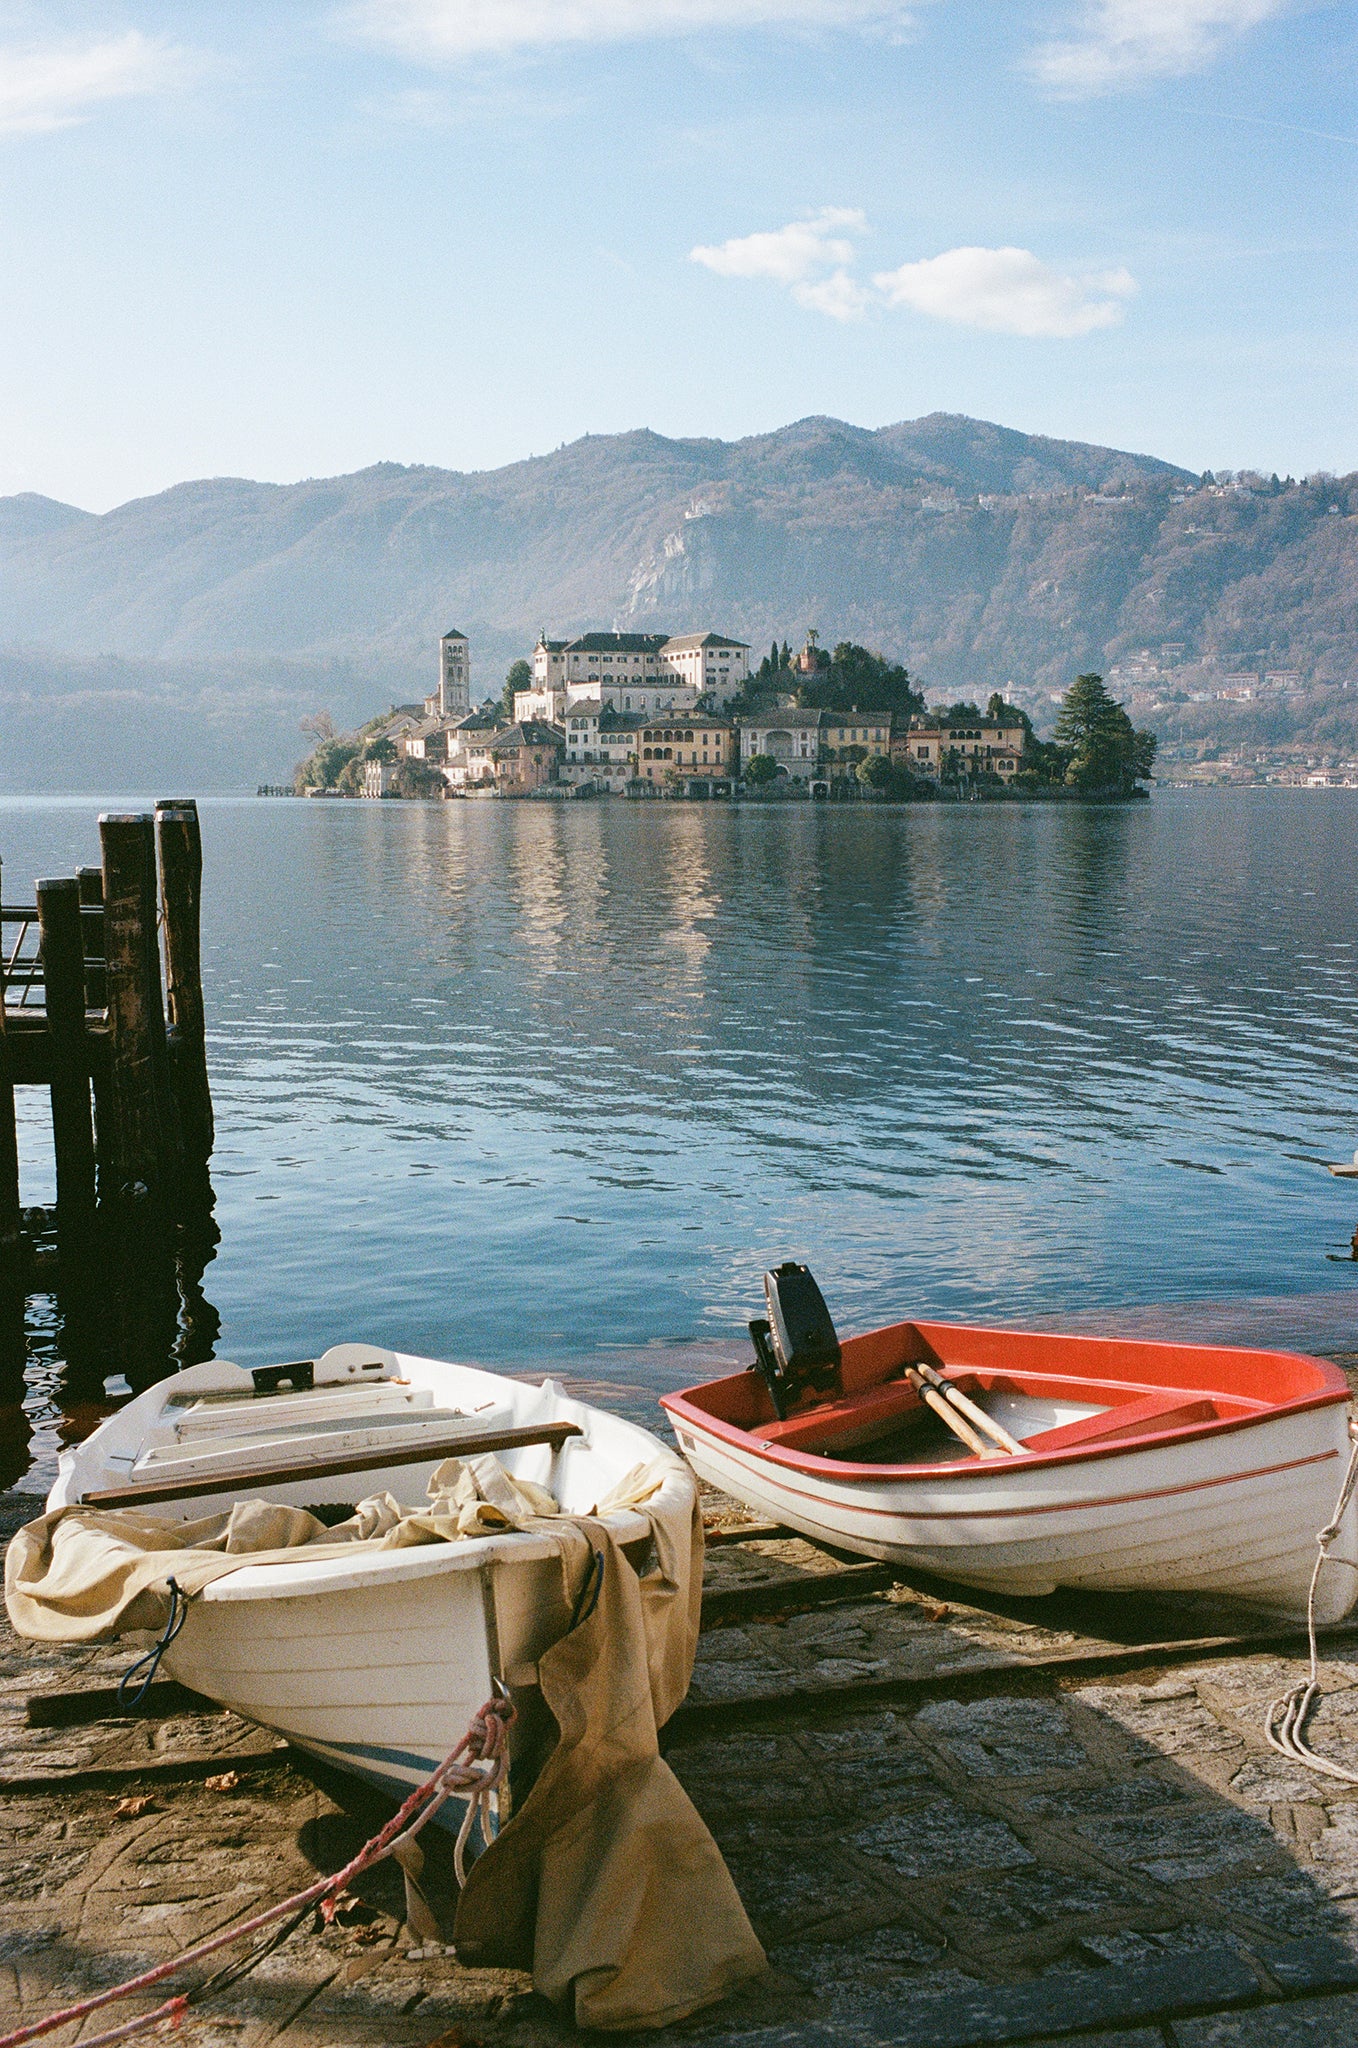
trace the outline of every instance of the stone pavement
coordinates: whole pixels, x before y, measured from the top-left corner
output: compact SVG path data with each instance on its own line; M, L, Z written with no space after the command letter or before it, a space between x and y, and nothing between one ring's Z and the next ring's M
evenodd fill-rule
M766 1537L712 1549L713 1588L789 1591L780 1613L723 1623L703 1634L691 1713L669 1743L668 1758L715 1833L771 1958L770 1975L740 1996L670 2032L693 2048L975 2048L982 2042L1161 2048L1346 2048L1358 2042L1358 1791L1293 1768L1267 1750L1260 1732L1262 1705L1299 1675L1298 1656L1260 1648L1209 1655L1129 1650L1125 1639L1167 1630L1164 1613L1132 1616L1125 1603L1032 1603L1026 1614L905 1583L816 1607L813 1587L843 1563L795 1539ZM388 1811L361 1789L227 1714L187 1712L49 1728L26 1725L28 1697L107 1685L127 1664L127 1650L38 1650L9 1636L0 1646L0 2028L120 1977L340 1865ZM409 1954L399 1877L381 1867L333 1929L308 1925L183 2025L184 2048L390 2044L390 2048L560 2048L573 2034L516 1973L464 1970L450 1954ZM1358 1768L1358 1640L1328 1649L1317 1746ZM1215 1609L1185 1616L1185 1636L1220 1634L1234 1620ZM1131 1667L1095 1675L1068 1660L1106 1653ZM429 1880L435 1897L451 1896L445 1844Z

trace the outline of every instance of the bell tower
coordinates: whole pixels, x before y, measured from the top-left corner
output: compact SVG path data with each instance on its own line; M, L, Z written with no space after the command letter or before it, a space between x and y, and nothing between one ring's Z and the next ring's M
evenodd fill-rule
M439 716L446 718L462 718L470 713L470 662L468 637L456 629L450 629L440 639L440 672L438 694Z

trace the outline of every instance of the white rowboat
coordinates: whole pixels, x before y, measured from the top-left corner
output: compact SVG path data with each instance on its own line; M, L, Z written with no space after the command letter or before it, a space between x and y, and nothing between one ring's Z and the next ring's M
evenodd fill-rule
M219 1361L194 1366L140 1395L62 1458L48 1510L79 1502L111 1508L125 1504L185 1522L249 1499L327 1510L387 1490L401 1503L423 1504L429 1477L445 1458L493 1448L510 1475L548 1489L566 1513L586 1514L639 1465L664 1475L644 1514L623 1507L604 1517L617 1542L640 1570L653 1541L649 1517L664 1518L686 1557L696 1486L685 1465L645 1430L569 1398L549 1379L540 1388L475 1369L354 1344L338 1346L314 1363L256 1373ZM508 1688L531 1723L537 1660L571 1625L559 1545L530 1529L307 1560L305 1549L282 1563L245 1564L208 1584L190 1601L182 1629L164 1654L164 1669L182 1683L399 1797L428 1777L457 1743L496 1682Z
M1319 1532L1330 1521L1350 1454L1348 1385L1335 1365L1296 1354L904 1322L839 1342L825 1314L809 1374L791 1375L786 1402L765 1340L762 1366L662 1398L681 1447L697 1474L769 1518L822 1541L999 1593L1036 1596L1067 1588L1217 1595L1270 1611L1304 1616ZM928 1365L1017 1442L1017 1452L968 1453L905 1375L914 1364ZM1358 1593L1357 1500L1345 1512L1317 1593L1316 1620L1332 1624L1350 1610ZM767 1281L772 1307L782 1275L805 1271L786 1267Z

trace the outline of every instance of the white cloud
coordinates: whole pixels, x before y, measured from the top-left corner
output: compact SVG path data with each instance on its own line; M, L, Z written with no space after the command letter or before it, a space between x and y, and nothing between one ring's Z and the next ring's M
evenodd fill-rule
M1225 43L1281 13L1288 0L1085 0L1079 28L1072 38L1050 42L1034 52L1029 68L1038 81L1059 98L1088 98L1151 78L1183 75L1207 66Z
M962 247L879 274L872 280L889 306L907 306L934 318L984 330L1030 337L1075 338L1121 323L1127 301L1138 290L1135 281L1124 268L1083 278L1060 274L1027 249Z
M799 304L846 322L863 316L870 296L847 269L857 254L854 239L867 231L866 216L858 209L827 207L776 230L759 232L715 245L694 247L689 258L720 275L743 278L767 278L787 287Z
M704 30L739 30L774 26L840 29L866 27L905 28L914 10L897 0L352 0L339 17L353 32L418 60L446 60L521 48L577 42L602 42L677 35Z
M87 119L97 106L122 99L150 95L175 88L185 82L196 67L185 52L133 29L118 35L85 42L65 41L48 45L0 48L0 133L45 133L70 126Z
M826 207L783 227L692 249L689 259L725 277L768 280L784 286L798 304L842 321L860 320L874 305L910 308L934 318L986 330L1030 337L1073 338L1119 324L1138 286L1126 269L1083 275L1062 275L1025 249L964 247L876 274L868 287L853 274L857 239L869 232L866 216L858 209Z

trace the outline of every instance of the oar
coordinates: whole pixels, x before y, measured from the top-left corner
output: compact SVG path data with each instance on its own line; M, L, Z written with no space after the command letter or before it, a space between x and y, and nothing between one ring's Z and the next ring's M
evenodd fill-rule
M964 1394L925 1363L917 1362L905 1366L906 1375L935 1412L942 1413L951 1426L984 1457L998 1454L1023 1455L1026 1448ZM956 1426L964 1416L991 1441L984 1445L978 1442L973 1432Z
M166 1480L91 1492L81 1496L80 1505L110 1508L150 1505L190 1498L229 1494L246 1489L281 1485L373 1471L379 1472L395 1466L438 1462L445 1458L474 1456L482 1452L549 1443L558 1451L565 1440L584 1434L578 1425L563 1420L530 1426L431 1437L420 1443L384 1446L328 1459L296 1460L268 1468L222 1467L211 1476Z
M993 1458L1002 1454L997 1446L981 1438L943 1395L932 1388L910 1367L905 1367L905 1374L924 1402L971 1451L981 1458Z

